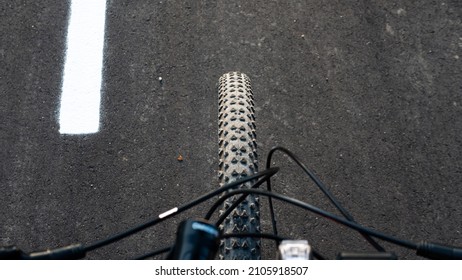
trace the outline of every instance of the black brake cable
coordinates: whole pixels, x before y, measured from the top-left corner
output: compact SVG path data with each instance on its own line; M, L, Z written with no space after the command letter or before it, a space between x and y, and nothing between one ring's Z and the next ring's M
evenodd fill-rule
M169 246L146 254L142 256L135 258L135 260L147 259L147 258L155 256L166 252L172 248L174 246ZM257 187L267 180L276 173L278 169L277 168L276 172L268 174L268 175L261 179L255 184L251 188L255 188ZM243 195L236 201L235 205L233 204L230 208L231 210L235 208L247 195ZM204 218L204 219L209 220L213 214L214 213L209 211ZM223 215L224 219L230 212L225 212ZM217 226L222 222L217 222L216 225ZM242 183L235 185L237 186L242 184L244 183Z
M171 246L164 248L151 252L139 257L135 258L135 260L147 259L147 258L155 256L166 252L172 248L172 246ZM266 181L277 172L277 170L275 173L266 175L251 187L252 188L256 188L260 185ZM243 194L233 205L232 204L228 210L233 210L238 204L244 200L247 195ZM227 217L231 211L226 211L222 216L223 220L221 218L216 222L216 226L217 226ZM280 241L284 239L275 235L272 236L274 237L269 237L269 235L265 235L267 236L262 238L266 238ZM213 211L210 211L205 215L204 219L209 220L213 214ZM246 237L256 237L254 236L248 236L251 235L256 235L251 233L246 233ZM222 238L227 238L225 234ZM244 183L242 183L237 185L237 186L242 184ZM257 237L261 237L264 235L260 236L260 235Z
M222 223L231 212L247 197L247 194L243 194L222 214L216 222L215 225L218 226ZM261 179L251 186L250 188L257 188L266 181L268 181L269 180L271 176L269 176ZM209 220L213 214L215 212L210 209L206 214L204 218L204 219Z
M214 211L227 199L235 195L244 194L254 194L271 197L289 203L317 214L326 218L328 218L350 228L354 229L359 232L372 236L376 237L385 241L410 249L416 250L418 247L418 245L410 241L400 239L366 227L359 224L355 222L342 218L333 214L329 212L316 207L312 205L284 195L279 194L272 192L255 189L236 189L228 192L223 195L219 200L215 202L211 209Z
M271 149L267 157L266 168L270 168L272 156L275 151L280 151L288 156L302 169L324 194L346 219L352 222L356 222L353 217L340 203L335 197L315 174L311 171L290 151L283 147L278 146ZM385 252L385 249L367 234L360 232L360 233L377 251ZM271 197L269 197L270 211L273 228L273 232L277 235L276 222L274 215L274 211L272 208L272 204ZM267 180L268 190L271 191L270 180Z
M244 178L237 180L218 189L208 193L196 199L181 206L173 208L161 214L156 218L125 231L114 235L102 240L96 242L90 245L83 248L84 251L87 252L100 248L120 240L134 234L147 228L153 226L170 218L203 202L207 200L239 185L262 177L270 177L276 173L280 169L276 167L274 168L268 169Z

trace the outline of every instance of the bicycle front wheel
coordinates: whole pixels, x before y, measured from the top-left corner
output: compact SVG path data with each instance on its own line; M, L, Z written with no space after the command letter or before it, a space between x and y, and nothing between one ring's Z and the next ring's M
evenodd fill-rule
M237 72L229 72L220 77L218 90L219 94L219 178L221 186L246 176L252 175L258 172L255 115L254 104L250 81L247 75ZM260 233L259 198L253 195L248 195L245 200L238 205L224 221L220 227L223 233ZM229 238L220 242L219 259L236 259L240 260L261 258L260 245L260 238ZM238 199L233 197L225 201L220 216ZM253 182L249 182L239 187L249 188Z

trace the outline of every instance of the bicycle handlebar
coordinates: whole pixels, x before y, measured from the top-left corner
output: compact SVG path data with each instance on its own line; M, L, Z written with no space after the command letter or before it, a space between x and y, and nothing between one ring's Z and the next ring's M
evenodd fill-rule
M427 242L413 243L409 241L399 239L365 227L357 223L346 211L342 211L346 219L341 218L323 210L289 197L272 192L270 186L270 178L280 170L276 167L270 168L268 164L266 170L233 182L181 206L172 208L176 211L168 211L157 218L126 231L95 243L86 247L79 244L75 244L56 249L30 253L26 253L14 246L0 247L0 260L11 259L19 260L23 259L34 260L69 259L80 259L85 257L86 253L117 241L163 221L224 192L229 192L220 198L220 202L228 196L239 195L238 201L247 195L253 193L281 200L303 208L322 216L336 221L361 233L368 239L373 236L416 251L417 255L431 259L462 259L462 248ZM204 221L190 220L181 223L177 236L177 241L173 248L168 247L158 250L155 254L170 251L168 259L209 259L214 257L219 239L226 236L219 233L215 226ZM276 150L280 150L291 157L323 191L336 206L340 205L327 190L325 186L291 153L283 148L277 147L271 150L270 156ZM393 259L393 254L379 250L377 254L339 254L345 258L356 258L360 257ZM252 187L256 187L266 181L268 185L268 192L256 189L246 189L230 190L236 186L263 177ZM259 234L259 237L283 240L276 234ZM320 254L313 250L313 255L319 259L323 259ZM216 203L205 217L210 218ZM248 237L255 237L255 234L249 234ZM153 256L153 252L144 256ZM373 241L374 246L380 250L381 246L375 246Z

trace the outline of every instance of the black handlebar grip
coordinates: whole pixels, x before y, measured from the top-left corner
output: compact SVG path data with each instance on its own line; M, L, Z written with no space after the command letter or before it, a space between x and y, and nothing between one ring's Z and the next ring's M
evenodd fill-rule
M49 250L38 252L34 252L29 254L25 253L14 246L0 247L0 260L68 260L81 259L85 257L86 253L84 247L80 244L74 244L65 247Z
M20 250L16 247L14 246L8 246L4 247L0 247L0 260L20 260L25 258L23 257L27 256Z
M453 259L458 260L462 260L462 248L455 247L451 247L443 245L433 243L425 242L426 241L419 243L417 249L416 254L430 259L445 260Z

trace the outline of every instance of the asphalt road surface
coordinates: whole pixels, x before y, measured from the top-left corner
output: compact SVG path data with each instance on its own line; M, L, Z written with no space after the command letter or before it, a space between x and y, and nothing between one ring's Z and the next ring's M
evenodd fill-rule
M101 127L99 133L84 135L60 135L58 115L65 54L69 1L14 1L0 2L0 245L15 244L26 252L77 243L88 244L144 221L217 187L218 152L217 133L217 81L227 71L242 71L250 76L255 97L260 166L264 166L269 148L280 144L294 152L318 175L359 222L393 235L415 241L428 240L462 246L462 2L458 0L432 1L295 1L137 1L107 0L102 96ZM373 251L355 232L295 208L276 203L280 234L308 240L319 251L331 259L340 251ZM210 204L204 204L174 219L123 241L88 254L89 259L118 259L131 258L171 243L178 223L186 217L202 217ZM273 160L283 168L273 183L275 190L330 210L334 210L323 196L286 157L278 155ZM413 252L385 243L386 248L399 254L401 258L416 259ZM264 257L275 257L275 250L266 242ZM263 214L263 231L271 231L267 215Z

